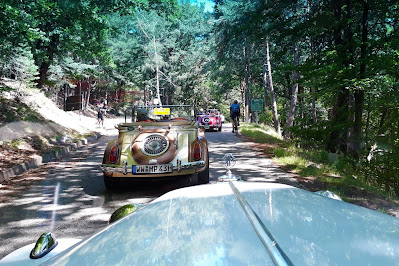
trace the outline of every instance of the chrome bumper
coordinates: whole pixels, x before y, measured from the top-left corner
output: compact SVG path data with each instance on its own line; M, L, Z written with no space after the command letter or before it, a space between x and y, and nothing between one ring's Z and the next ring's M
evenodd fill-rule
M125 175L129 173L132 173L132 165L126 165L128 164L124 161L122 166L115 166L107 164L101 164L100 168L103 172L107 172L122 173ZM183 170L198 168L204 167L205 165L205 161L200 161L183 163L179 160L177 160L177 164L173 164L173 171L177 171L179 172Z

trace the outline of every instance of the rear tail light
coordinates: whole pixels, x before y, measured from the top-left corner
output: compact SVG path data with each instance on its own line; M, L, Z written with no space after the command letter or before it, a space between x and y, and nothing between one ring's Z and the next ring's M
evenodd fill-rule
M109 157L109 161L110 163L114 163L117 162L119 154L119 151L118 146L113 146L110 151Z
M199 143L195 143L194 146L194 160L198 161L199 160L201 159L201 148Z

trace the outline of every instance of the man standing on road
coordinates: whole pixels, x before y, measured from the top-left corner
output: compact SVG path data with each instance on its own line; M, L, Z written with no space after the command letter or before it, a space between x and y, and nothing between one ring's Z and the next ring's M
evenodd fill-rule
M97 117L97 123L98 123L100 127L104 127L104 118L105 110L106 110L103 106L99 106L98 108Z
M234 102L230 107L230 116L232 119L232 124L233 130L232 129L233 134L235 130L235 119L237 119L237 126L239 125L240 109L240 105L239 105L237 100L234 100Z

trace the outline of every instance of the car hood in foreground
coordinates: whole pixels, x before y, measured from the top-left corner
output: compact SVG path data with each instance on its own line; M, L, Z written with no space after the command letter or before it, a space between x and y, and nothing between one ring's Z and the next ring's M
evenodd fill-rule
M189 187L169 192L138 211L109 226L102 231L67 250L48 261L48 264L93 265L270 265L276 264L315 265L395 265L399 260L399 219L361 207L325 197L307 191L280 184L235 182Z

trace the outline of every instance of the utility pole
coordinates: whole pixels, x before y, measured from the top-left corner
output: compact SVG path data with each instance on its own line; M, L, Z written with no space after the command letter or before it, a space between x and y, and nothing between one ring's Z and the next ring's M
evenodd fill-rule
M156 83L157 97L159 105L162 106L162 103L160 99L160 95L159 80L159 72L158 59L156 45L155 36L153 36L153 42L155 54L156 68Z

